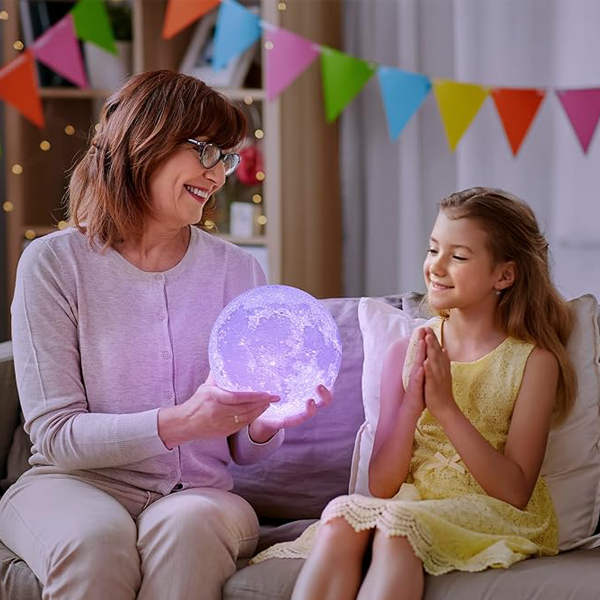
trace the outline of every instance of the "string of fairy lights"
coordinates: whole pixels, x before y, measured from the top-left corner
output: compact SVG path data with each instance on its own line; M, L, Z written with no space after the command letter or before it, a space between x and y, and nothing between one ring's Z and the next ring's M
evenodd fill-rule
M25 174L25 169L22 163L14 162L10 168L11 174L19 177ZM39 143L39 149L44 153L50 152L53 144L47 139L42 139ZM65 124L62 128L63 135L73 136L78 132L72 124ZM258 141L262 140L265 135L264 130L254 124L253 136ZM11 200L5 200L2 205L2 210L8 214L16 208ZM40 232L28 228L24 233L24 237L28 240L35 239ZM33 167L41 160L43 155L35 155L28 160L27 169ZM12 45L13 49L17 51L24 51L25 45L22 40L16 39ZM257 170L254 175L256 180L262 184L267 176L263 170ZM263 201L262 193L254 193L251 197L252 202L257 205L261 205ZM261 227L267 225L267 217L263 214L257 214L256 223ZM217 223L207 218L203 224L209 230L217 230ZM255 103L255 98L251 95L246 95L243 99L244 104L250 107ZM0 21L8 21L11 15L5 10L0 10ZM285 1L281 1L276 5L279 11L287 11L287 5ZM55 223L58 229L69 227L67 221L60 220ZM266 42L265 47L269 49L270 42ZM81 99L93 99L85 96ZM94 128L99 129L98 122ZM81 132L83 136L86 132Z

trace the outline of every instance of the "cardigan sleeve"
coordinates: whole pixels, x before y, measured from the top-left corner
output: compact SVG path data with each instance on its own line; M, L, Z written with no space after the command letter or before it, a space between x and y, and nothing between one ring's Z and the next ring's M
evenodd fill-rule
M248 428L247 426L229 438L229 443L232 459L238 464L245 465L257 462L269 456L278 448L282 445L285 438L285 430L281 429L271 438L267 442L259 443L254 442L250 437Z
M70 470L121 466L169 452L158 435L158 409L126 414L89 413L81 371L78 337L78 306L74 278L68 265L62 264L49 245L42 238L31 243L24 252L18 266L15 294L11 308L14 357L18 391L25 418L25 430L30 435L37 464L43 463Z

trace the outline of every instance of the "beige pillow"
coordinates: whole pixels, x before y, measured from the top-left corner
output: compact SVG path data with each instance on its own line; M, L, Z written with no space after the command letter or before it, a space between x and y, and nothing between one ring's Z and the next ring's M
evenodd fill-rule
M586 544L593 546L595 539L590 539L598 523L600 508L600 339L599 325L600 313L596 299L589 294L571 301L576 317L576 324L568 345L568 351L577 371L579 390L575 407L563 425L551 432L542 471L548 483L556 508L559 524L559 546L562 551ZM364 357L362 380L362 392L366 420L357 434L353 458L349 491L368 495L368 468L379 411L379 383L384 355L390 344L399 337L407 335L423 323L425 319L411 319L406 313L371 299L362 299L359 305L359 322L363 337Z
M570 301L576 316L575 326L568 344L568 352L576 370L578 381L577 401L567 420L559 427L551 431L541 472L546 478L555 504L559 522L559 546L562 551L584 544L597 528L600 510L600 336L598 321L600 314L597 300L589 294Z

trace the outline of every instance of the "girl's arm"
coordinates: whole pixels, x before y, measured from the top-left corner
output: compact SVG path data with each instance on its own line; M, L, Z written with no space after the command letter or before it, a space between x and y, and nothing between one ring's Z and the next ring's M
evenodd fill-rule
M410 337L406 337L392 344L385 357L381 377L380 400L380 411L369 469L369 489L373 496L385 498L393 496L406 479L409 468L416 424L424 408L423 389L423 370L422 366L425 355L424 333L422 329L418 332L417 351L411 372L408 388L405 392L402 380L402 374Z
M551 415L556 396L559 371L558 363L553 353L535 347L527 361L520 390L515 405L504 453L493 448L468 420L455 403L442 371L446 365L449 377L449 362L433 334L427 334L426 339L428 359L425 366L425 396L427 406L439 421L469 471L487 493L522 510L526 508L538 478L544 455L551 422Z

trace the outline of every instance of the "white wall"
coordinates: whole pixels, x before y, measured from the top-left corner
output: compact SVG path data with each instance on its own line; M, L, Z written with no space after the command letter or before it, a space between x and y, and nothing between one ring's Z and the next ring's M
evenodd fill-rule
M389 141L379 89L375 77L342 116L343 146L343 196L346 232L345 277L347 295L374 295L422 288L421 264L437 201L447 193L475 185L497 186L518 194L532 205L546 233L554 259L556 282L567 297L590 291L600 298L600 134L596 134L586 157L554 92L544 101L518 156L513 157L491 98L485 104L453 155L448 149L435 99L431 94L396 142ZM434 76L498 86L600 87L600 0L346 0L346 51L362 58Z

